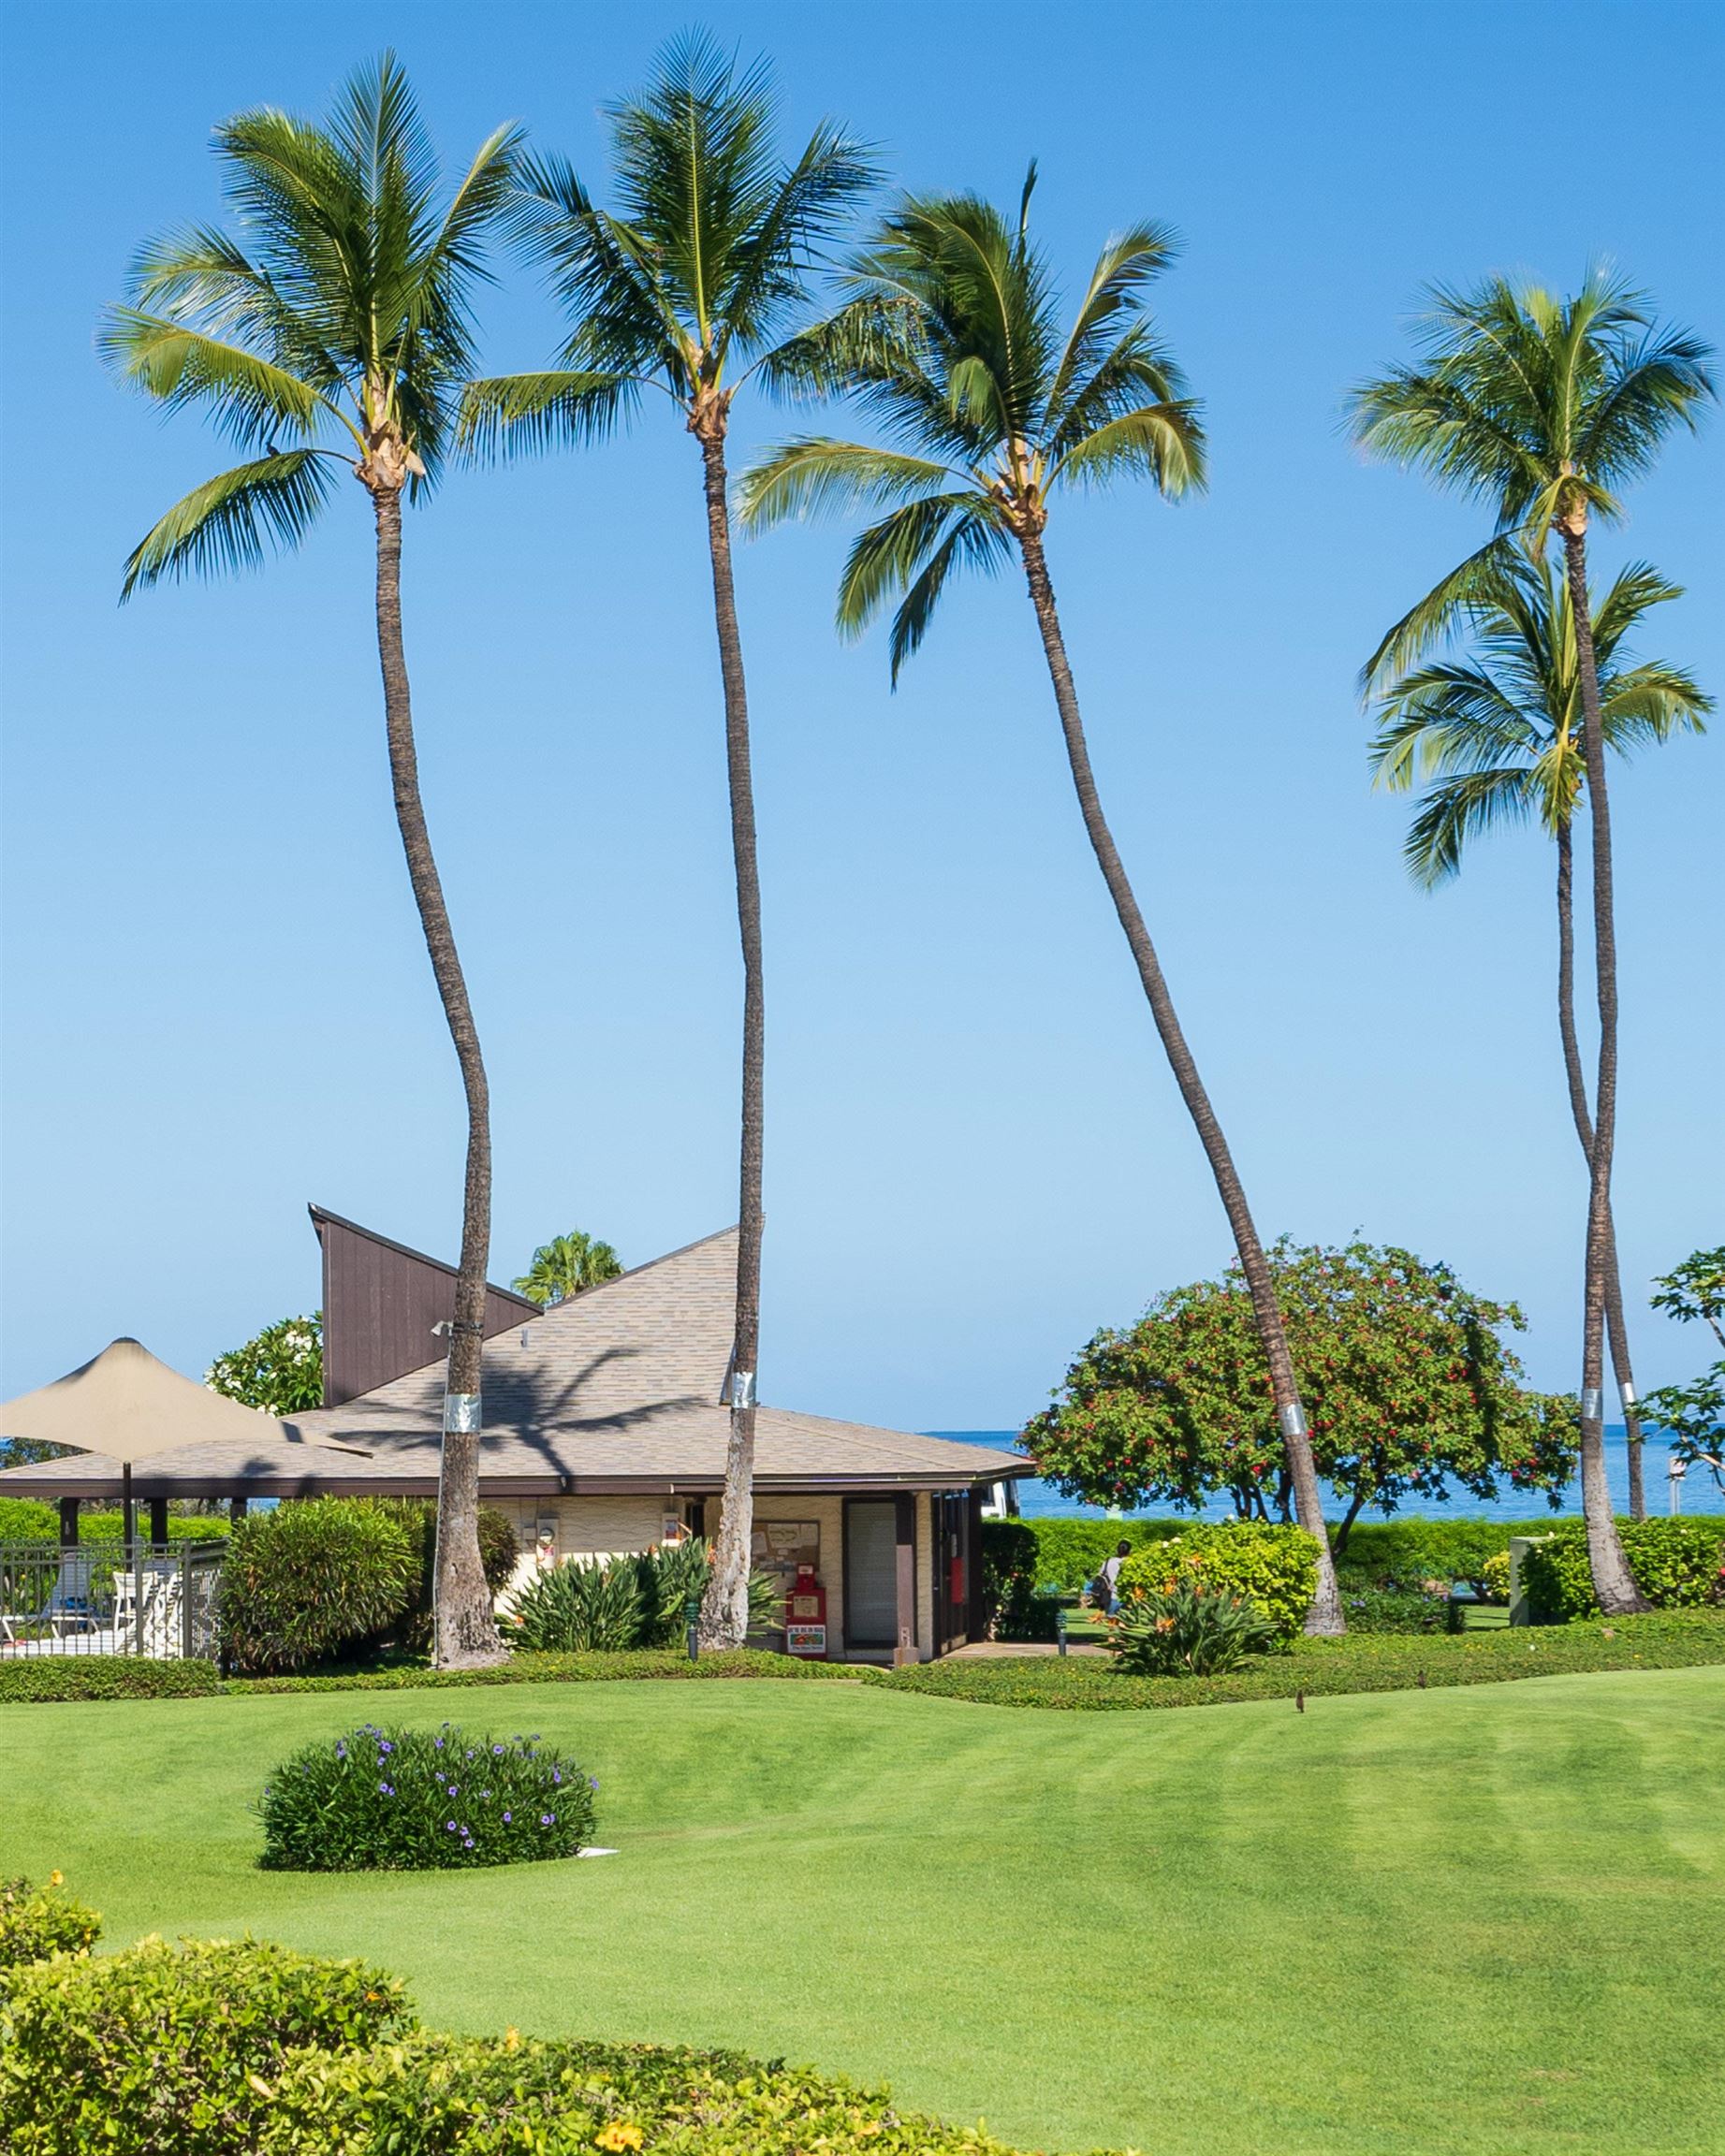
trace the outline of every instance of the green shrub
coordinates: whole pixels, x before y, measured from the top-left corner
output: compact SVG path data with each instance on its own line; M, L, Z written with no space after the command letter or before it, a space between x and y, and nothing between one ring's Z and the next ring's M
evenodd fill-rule
M7 1972L62 1954L85 1955L100 1934L101 1921L97 1913L62 1892L61 1873L54 1872L45 1886L34 1887L24 1876L0 1882L0 1982L4 1982Z
M955 2129L898 2110L884 2090L861 2089L835 2077L734 2053L636 2046L462 2038L421 2032L402 2043L326 2057L301 2053L289 2060L268 2113L259 2156L307 2156L313 2150L377 2156L602 2156L605 2151L675 2150L686 2156L1012 2156L982 2129Z
M645 1624L637 1571L631 1562L602 1563L571 1559L536 1575L517 1596L506 1636L525 1648L543 1651L581 1652L621 1651L636 1646Z
M1160 1518L1092 1519L1052 1515L1018 1522L1032 1535L1036 1548L1034 1584L1066 1594L1081 1591L1097 1576L1104 1561L1115 1553L1120 1540L1128 1540L1134 1549L1176 1537L1193 1522Z
M767 1651L747 1648L704 1653L694 1662L680 1650L660 1649L592 1653L517 1651L503 1663L473 1668L443 1670L417 1666L229 1681L220 1689L236 1694L315 1693L509 1685L526 1683L750 1679L855 1682L863 1675L860 1666L801 1659Z
M273 1511L249 1516L235 1526L223 1569L218 1601L224 1647L233 1668L257 1673L302 1670L381 1635L405 1616L416 1574L416 1551L406 1527L384 1507L373 1501L326 1497L285 1503Z
M1616 1523L1629 1566L1642 1594L1657 1608L1698 1608L1725 1601L1725 1520L1702 1517L1640 1521L1619 1519ZM1523 1575L1534 1617L1540 1622L1564 1622L1597 1611L1588 1562L1585 1523L1567 1522L1533 1541L1524 1559Z
M991 1639L1026 1637L1021 1628L1037 1586L1038 1541L1029 1522L1017 1518L987 1519L982 1522L981 1550L986 1635Z
M56 1509L43 1501L0 1495L0 1546L5 1544L57 1540L58 1520Z
M1496 1604L1505 1604L1509 1601L1512 1582L1512 1561L1507 1548L1501 1552L1494 1553L1486 1559L1481 1569L1480 1584L1484 1599Z
M1169 1592L1134 1584L1123 1596L1121 1612L1110 1629L1110 1642L1119 1668L1135 1674L1204 1676L1231 1670L1249 1654L1266 1653L1278 1644L1277 1628L1257 1605L1233 1594L1206 1587L1190 1572L1178 1576Z
M160 1660L115 1655L47 1654L0 1662L0 1703L196 1697L212 1694L222 1689L215 1664L200 1659Z
M377 1633L388 1632L402 1648L410 1653L428 1653L431 1644L436 1539L436 1506L434 1500L413 1498L377 1498L354 1501L369 1506L402 1527L412 1554L412 1577L402 1606ZM509 1583L519 1551L515 1528L508 1516L495 1507L480 1506L475 1515L482 1566L488 1586L495 1596Z
M533 1737L477 1734L445 1722L436 1733L368 1725L307 1745L276 1769L258 1806L265 1832L264 1869L313 1872L471 1868L576 1856L592 1835L595 1785L574 1761Z
M1290 1639L1301 1631L1316 1588L1317 1545L1302 1529L1294 1526L1231 1521L1213 1525L1196 1525L1133 1554L1122 1566L1118 1585L1122 1600L1133 1587L1161 1594L1184 1572L1207 1588L1228 1592L1250 1601L1272 1624L1279 1639Z
M252 2149L271 2107L271 2086L294 2051L387 2042L413 2026L400 1981L357 1961L330 1961L255 1941L167 1944L148 1940L111 1957L52 1959L17 1972L8 1983L0 2055L0 2117L8 2128L7 2156L68 2156L86 2149L106 2156L230 2156Z
M1447 1593L1351 1587L1342 1593L1344 1621L1351 1634L1429 1634L1445 1632L1453 1627L1455 1608Z

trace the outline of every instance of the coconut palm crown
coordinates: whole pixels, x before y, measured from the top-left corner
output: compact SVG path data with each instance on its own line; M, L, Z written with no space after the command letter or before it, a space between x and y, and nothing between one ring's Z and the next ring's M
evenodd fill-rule
M102 347L120 378L170 410L194 409L251 456L186 494L146 534L124 565L124 594L162 580L257 565L270 545L294 546L327 504L344 466L369 493L375 533L374 613L395 812L425 943L461 1075L467 1114L461 1237L445 1400L434 1601L437 1659L446 1663L491 1662L502 1656L477 1538L477 1468L491 1175L488 1076L421 800L401 605L402 505L434 481L452 440L460 389L472 368L474 288L484 278L483 242L509 197L516 132L504 127L487 138L444 207L435 158L401 66L389 54L354 73L324 124L265 108L238 115L214 133L233 227L193 226L146 247L133 266L128 303L110 311Z
M268 108L241 113L214 130L233 229L193 226L144 246L130 270L129 303L109 311L101 348L122 380L171 410L200 409L221 434L256 454L193 490L163 516L133 551L124 571L125 595L160 579L256 565L270 544L296 545L327 503L344 465L370 488L417 497L438 474L452 442L460 393L472 371L474 288L487 277L482 245L508 198L519 132L501 127L484 142L441 212L437 164L401 66L388 54L353 74L323 125Z
M1040 537L1056 493L1124 476L1146 478L1170 498L1205 484L1205 440L1196 404L1144 308L1148 285L1173 261L1177 243L1166 226L1141 222L1108 240L1069 326L1061 330L1057 285L1029 230L1035 167L1030 168L1016 223L978 197L906 197L852 267L848 304L780 358L786 379L847 391L881 425L886 447L810 436L787 443L748 473L741 492L743 519L755 528L819 510L857 505L887 509L853 542L841 579L837 616L841 634L858 635L897 593L889 656L894 677L926 634L946 580L958 567L998 569L1013 558L1016 539Z
M1381 663L1367 666L1363 686L1375 697L1379 726L1369 755L1376 784L1391 792L1427 787L1409 832L1403 855L1413 880L1431 888L1458 874L1468 842L1503 825L1533 820L1554 839L1568 832L1584 785L1579 675L1573 613L1568 588L1543 552L1531 559L1517 547L1500 554L1471 578L1469 596L1429 615L1425 634L1434 644L1448 632L1468 641L1465 655L1429 659L1404 671ZM1653 607L1682 596L1681 590L1646 563L1626 566L1591 611L1605 747L1618 756L1667 741L1679 731L1703 732L1713 703L1689 672L1662 661L1618 663L1624 644Z

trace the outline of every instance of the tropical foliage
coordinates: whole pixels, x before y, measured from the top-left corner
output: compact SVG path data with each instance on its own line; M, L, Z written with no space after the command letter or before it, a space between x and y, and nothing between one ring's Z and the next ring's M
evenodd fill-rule
M203 1380L212 1391L275 1417L286 1417L321 1406L323 1400L322 1317L320 1312L278 1320L241 1346L216 1357Z
M617 1652L665 1647L681 1643L690 1602L699 1603L706 1590L714 1556L711 1544L691 1537L680 1543L657 1545L644 1552L593 1560L568 1559L537 1575L517 1595L507 1628L514 1645L530 1650L566 1653ZM780 1584L772 1575L753 1572L749 1579L749 1632L769 1629L779 1615Z
M1282 1318L1309 1411L1314 1458L1346 1503L1334 1547L1340 1559L1353 1521L1367 1505L1392 1512L1412 1500L1445 1502L1454 1483L1481 1499L1495 1499L1502 1486L1557 1493L1574 1469L1573 1404L1528 1391L1519 1361L1502 1335L1526 1328L1518 1306L1472 1294L1448 1267L1390 1246L1299 1246L1285 1239L1269 1253ZM1164 1292L1130 1331L1101 1331L1072 1366L1053 1406L1027 1425L1022 1441L1045 1476L1069 1495L1126 1508L1159 1500L1198 1509L1213 1491L1227 1493L1241 1517L1289 1520L1292 1484L1257 1328L1238 1266L1222 1277Z
M1138 1596L1170 1595L1186 1581L1208 1593L1239 1597L1265 1622L1274 1641L1285 1642L1299 1633L1310 1603L1317 1574L1317 1550L1312 1538L1298 1526L1237 1521L1192 1526L1170 1540L1143 1546L1124 1562L1117 1584L1122 1607L1133 1606Z
M1689 1466L1703 1465L1725 1490L1725 1352L1718 1360L1689 1383L1671 1383L1649 1393L1643 1402L1643 1412L1666 1433L1674 1458ZM1659 1277L1650 1304L1680 1321L1703 1323L1725 1351L1725 1246L1694 1252L1670 1274Z
M1655 1609L1703 1608L1725 1605L1725 1520L1670 1518L1617 1522L1626 1553L1639 1591ZM1595 1613L1599 1608L1592 1582L1585 1526L1573 1522L1533 1539L1523 1559L1523 1575L1535 1618L1565 1622Z
M1209 1587L1190 1574L1182 1574L1162 1590L1134 1585L1123 1597L1119 1616L1111 1624L1109 1643L1119 1668L1137 1675L1213 1675L1230 1670L1250 1654L1267 1652L1278 1643L1277 1628L1254 1603L1223 1590Z
M517 1293L546 1307L552 1307L592 1287L620 1275L623 1269L613 1246L577 1229L536 1248L527 1273L511 1283Z

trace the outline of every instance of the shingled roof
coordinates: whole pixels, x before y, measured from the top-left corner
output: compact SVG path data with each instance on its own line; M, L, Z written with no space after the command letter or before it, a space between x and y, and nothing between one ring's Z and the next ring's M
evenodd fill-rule
M486 1496L668 1491L698 1494L722 1489L730 1413L722 1402L733 1330L737 1231L731 1228L624 1274L490 1339L484 1347L481 1490ZM283 1449L279 1461L266 1460L263 1447L243 1465L197 1447L164 1459L149 1479L170 1493L286 1494L303 1491L431 1493L436 1487L445 1371L443 1357L342 1405L292 1417L286 1427L300 1448L339 1442L365 1449L365 1459ZM1035 1472L1024 1458L971 1445L816 1417L763 1405L756 1413L756 1487L762 1489L954 1488ZM99 1478L104 1462L87 1455L0 1475L0 1487L53 1494Z

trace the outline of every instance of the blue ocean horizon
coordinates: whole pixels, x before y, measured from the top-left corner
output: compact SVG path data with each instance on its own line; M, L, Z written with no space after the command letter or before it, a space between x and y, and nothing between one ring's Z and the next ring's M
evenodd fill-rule
M1553 1508L1540 1492L1505 1490L1495 1502L1485 1502L1458 1488L1448 1501L1415 1500L1397 1511L1396 1518L1483 1518L1506 1522L1530 1522L1554 1517ZM1016 1484L1020 1509L1026 1517L1067 1516L1104 1519L1114 1515L1062 1495L1045 1481L1031 1478ZM1649 1515L1663 1515L1670 1509L1670 1448L1664 1437L1647 1433L1643 1445L1644 1491ZM1622 1425L1606 1425L1607 1474L1616 1511L1629 1511L1628 1435ZM1725 1498L1705 1470L1691 1470L1681 1485L1682 1509L1704 1513L1725 1511ZM931 1436L1005 1450L1016 1449L1017 1431L942 1430L924 1433ZM1583 1509L1579 1477L1558 1493L1557 1514L1575 1514ZM1233 1508L1225 1497L1214 1496L1195 1517L1214 1521L1231 1516ZM1375 1521L1389 1515L1370 1506L1359 1517ZM1334 1501L1335 1492L1325 1483L1325 1501ZM1166 1516L1173 1507L1149 1508Z

